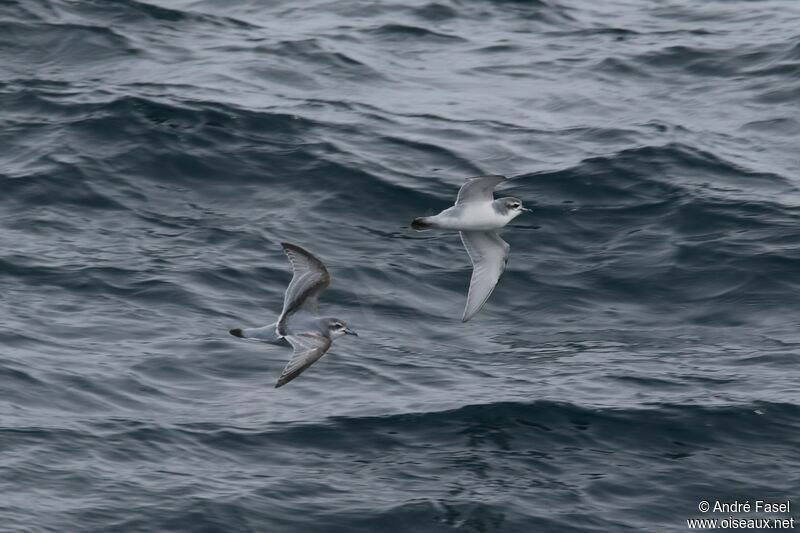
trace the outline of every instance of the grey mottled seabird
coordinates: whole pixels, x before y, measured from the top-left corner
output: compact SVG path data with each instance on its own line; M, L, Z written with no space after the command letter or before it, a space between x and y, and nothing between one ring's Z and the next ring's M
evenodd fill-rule
M292 357L277 380L276 387L280 387L293 380L327 352L335 338L345 335L357 335L354 331L348 328L344 320L331 317L320 317L318 313L318 298L330 283L330 276L325 266L319 259L299 246L287 243L280 243L292 264L293 276L285 293L283 308L276 323L257 328L230 329L230 333L236 337L257 339L274 344L282 344L287 340L293 348Z
M466 181L459 191L455 205L434 216L414 218L411 225L413 229L420 230L432 228L458 230L474 267L462 322L468 321L481 309L493 291L505 268L511 247L494 231L503 227L523 212L531 210L523 207L520 199L512 197L494 199L493 190L499 184L509 179L499 175L486 175L471 178Z

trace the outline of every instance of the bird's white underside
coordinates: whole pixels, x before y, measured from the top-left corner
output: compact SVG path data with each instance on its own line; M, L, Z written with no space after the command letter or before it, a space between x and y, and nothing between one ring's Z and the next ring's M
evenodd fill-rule
M515 215L511 213L501 214L495 209L491 201L483 201L466 203L451 207L434 216L425 218L427 222L438 228L444 229L472 231L485 231L498 229L504 227Z

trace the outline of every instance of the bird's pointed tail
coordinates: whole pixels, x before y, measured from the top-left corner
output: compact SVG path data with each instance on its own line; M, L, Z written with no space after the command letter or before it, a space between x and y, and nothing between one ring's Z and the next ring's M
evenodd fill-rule
M415 230L421 231L422 230L429 229L434 226L427 220L427 217L416 217L411 223L411 228Z

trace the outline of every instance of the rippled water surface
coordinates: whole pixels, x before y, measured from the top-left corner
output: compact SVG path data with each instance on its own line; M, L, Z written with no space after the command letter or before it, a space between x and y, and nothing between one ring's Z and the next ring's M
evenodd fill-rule
M0 362L0 524L8 531L587 532L684 531L700 500L800 499L800 230L800 4L792 0L611 0L302 1L6 0L0 3ZM515 178L504 190L534 208L502 232L512 248L508 268L487 305L470 323L460 323L471 268L456 233L410 232L409 220L448 207L466 176L498 172ZM334 281L322 301L328 312L346 318L361 337L339 339L328 355L289 386L273 389L289 351L229 336L228 328L272 322L291 274L280 241L306 246L326 262Z

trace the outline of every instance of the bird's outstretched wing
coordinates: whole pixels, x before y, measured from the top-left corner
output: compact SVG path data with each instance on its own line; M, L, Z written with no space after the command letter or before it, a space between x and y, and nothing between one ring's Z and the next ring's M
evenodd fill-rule
M479 201L488 201L490 202L494 200L493 193L494 188L500 183L506 181L506 177L499 175L485 175L476 177L470 178L463 184L459 191L455 205Z
M510 249L510 246L493 231L460 231L461 238L473 264L473 268L467 301L462 319L463 323L472 318L481 308L493 291L500 277L505 269Z
M286 322L289 316L301 308L316 313L318 309L318 296L330 285L330 276L324 264L313 255L299 246L287 243L281 244L292 265L293 271L293 277L285 292L284 305L276 327L277 335L286 336Z
M330 339L321 335L315 334L298 334L294 335L289 335L285 337L293 347L293 355L281 374L275 386L280 387L293 380L327 352L333 342Z

